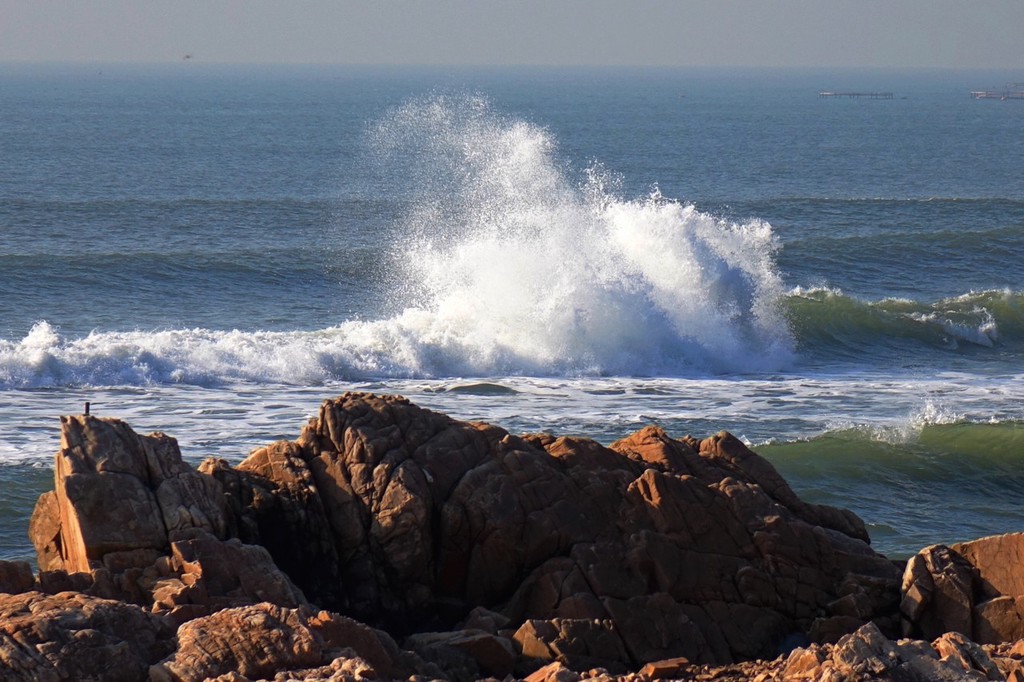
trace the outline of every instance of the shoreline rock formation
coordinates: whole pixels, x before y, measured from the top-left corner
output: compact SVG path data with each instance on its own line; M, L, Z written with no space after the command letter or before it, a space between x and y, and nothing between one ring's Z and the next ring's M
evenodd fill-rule
M515 436L490 424L460 422L395 396L350 393L325 402L297 439L260 447L237 466L210 458L195 469L183 462L176 440L164 434L138 435L124 422L87 416L64 417L53 491L40 496L29 530L38 555L39 575L26 564L0 562L0 674L3 679L302 680L325 679L579 679L580 674L637 679L749 679L1024 679L1024 625L1024 536L1014 535L924 550L903 567L872 551L862 521L849 511L803 502L769 463L726 432L699 441L648 427L607 447L589 439L546 435Z

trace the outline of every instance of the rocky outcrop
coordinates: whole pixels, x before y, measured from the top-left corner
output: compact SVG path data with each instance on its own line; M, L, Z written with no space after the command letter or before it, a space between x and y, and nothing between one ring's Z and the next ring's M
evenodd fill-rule
M177 652L148 669L151 682L200 682L225 676L235 679L314 679L322 675L334 679L404 679L421 672L437 672L409 653L401 651L388 635L341 616L304 607L293 609L264 603L229 609L185 623L177 631Z
M0 678L8 682L56 682L60 680L94 680L135 682L145 678L150 664L163 658L173 650L173 628L163 619L133 605L72 592L50 595L31 591L13 595L0 593Z
M228 534L227 498L219 481L185 464L175 439L160 433L140 437L123 421L84 416L62 417L61 448L55 460L55 490L40 496L29 528L41 571L34 587L51 594L71 590L139 605L181 622L225 608L267 601L292 608L307 602L302 594L261 545L246 545Z
M923 549L908 562L903 578L901 611L904 617L904 633L929 638L951 631L960 633L979 643L993 644L1024 639L1024 533L1011 533L948 546L936 545Z
M121 421L84 416L64 418L53 492L41 496L30 525L41 571L34 577L24 564L0 562L0 602L35 613L36 629L0 637L0 671L4 679L302 680L401 679L414 675L469 681L486 677L565 680L587 677L637 679L997 679L1020 674L1018 650L975 645L1019 637L1021 582L1019 535L924 550L903 569L871 550L863 523L851 512L802 501L769 463L725 432L706 439L674 438L651 426L607 447L589 439L543 435L514 436L493 425L457 421L397 397L352 393L325 402L297 439L261 447L236 466L211 458L195 469L183 462L175 440L163 434L139 436ZM122 636L125 678L69 668L72 654L85 666ZM106 614L119 608L136 633L117 631ZM901 628L926 640L893 640ZM48 599L80 613L73 621Z
M169 534L182 529L200 528L220 537L226 537L223 493L215 478L201 475L182 461L176 440L161 433L140 437L123 421L83 416L61 417L61 448L55 459L55 490L41 499L33 516L31 534L39 556L39 564L46 570L61 569L71 572L87 572L102 565L102 557L111 553L141 550L162 550L168 546Z
M946 633L930 644L917 640L890 641L872 624L867 624L851 634L843 637L835 646L814 646L793 651L778 674L787 681L818 681L897 680L911 682L960 682L968 680L1006 680L1008 675L1017 675L1020 669L1020 662L1006 657L998 657L1002 667L979 645L956 633Z
M652 426L607 448L586 438L517 437L491 425L459 422L392 396L349 394L325 403L297 441L263 448L233 470L218 462L202 467L234 493L229 522L269 550L279 564L317 565L317 573L288 570L312 601L398 633L451 629L474 607L486 607L508 620L511 633L529 623L539 659L574 659L562 641L571 641L586 661L632 667L654 658L684 657L707 664L775 655L789 641L808 636L837 637L872 619L895 633L900 570L869 548L863 524L852 513L802 502L768 462L725 433L703 440L676 440Z

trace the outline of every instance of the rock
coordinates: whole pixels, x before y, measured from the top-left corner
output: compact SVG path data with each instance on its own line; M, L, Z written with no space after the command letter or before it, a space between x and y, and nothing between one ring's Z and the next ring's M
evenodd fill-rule
M618 668L625 670L625 663L629 661L624 645L611 620L555 619L547 621L530 620L523 624L515 634L513 638L524 659L543 662L558 661L575 670L585 670L608 663L619 663Z
M652 680L665 679L679 679L683 671L687 669L690 664L689 660L684 657L653 661L645 664L639 672L642 676Z
M179 624L179 651L152 670L168 679L275 674L337 676L417 670L441 674L437 664L450 667L456 677L528 672L555 660L573 669L624 672L654 660L686 658L692 666L733 665L722 675L768 674L734 661L775 657L810 638L829 643L867 623L896 623L901 569L869 548L863 524L850 512L802 502L771 465L726 432L704 440L674 438L653 426L607 447L582 437L514 436L495 426L457 421L394 396L349 393L325 403L295 441L281 441L256 450L236 468L221 460L208 460L196 471L182 461L175 440L162 434L138 436L123 422L85 417L65 418L53 495L40 498L32 526L44 590L73 589L135 602ZM359 647L335 644L330 633L351 628L315 616L310 603L404 637L421 657L369 634ZM936 594L961 594L935 578L925 558L915 563L915 597L904 597L905 611L925 619ZM1009 627L1004 602L993 602L985 616L993 629ZM968 623L977 615L973 601L966 610ZM514 661L506 645L515 636Z
M995 663L982 648L958 633L948 633L939 638L931 645L924 641L906 640L895 642L888 639L872 624L866 624L834 645L815 646L805 649L797 649L789 654L782 669L781 679L794 682L805 680L831 680L835 682L861 680L902 680L922 682L981 680L1003 680L1003 674Z
M358 673L380 679L404 679L420 671L402 666L413 659L402 656L394 642L386 635L343 617L325 612L316 612L306 606L290 609L267 603L223 610L188 622L179 627L177 652L149 668L149 678L154 682L198 682L232 675L226 679L316 679L327 671L329 679L349 679Z
M62 551L60 529L61 531L60 514L56 492L49 491L42 494L37 502L30 520L29 529L29 536L35 548L37 556L37 565L41 571L63 570L64 564Z
M437 665L449 679L468 682L489 677L504 678L512 672L517 656L512 644L509 640L481 630L462 630L442 633L421 633L410 636L403 643L406 648L417 653L422 658Z
M998 680L1003 677L998 667L987 653L976 643L966 638L963 634L956 632L950 632L944 634L933 642L932 646L939 655L941 660L955 662L963 671L979 671L985 675L983 679Z
M794 631L808 632L816 618L845 616L846 629L895 613L900 570L868 548L862 523L848 512L802 503L770 464L725 433L704 441L674 439L652 426L608 448L584 438L515 437L493 426L458 422L395 397L353 393L325 402L297 441L258 451L237 469L209 467L235 501L230 506L236 528L254 528L278 565L318 565L331 580L304 578L299 582L311 600L398 632L452 628L478 606L499 614L517 628L528 620L608 620L627 622L628 646L637 656L686 657L710 663L772 654ZM653 592L659 620L640 627ZM623 650L621 663L634 660Z
M258 679L271 677L275 672L314 667L323 663L323 645L306 624L308 613L264 603L251 606L225 610L187 622L177 629L178 649L171 657L149 669L152 682L199 682L229 673L236 673L248 678Z
M574 672L561 663L556 661L545 666L537 670L525 678L523 682L577 682L582 678L579 674Z
M136 681L145 677L149 665L166 656L173 647L173 632L165 621L133 605L67 592L57 595L48 595L38 592L26 592L16 595L0 595L0 679L7 681L44 682L66 680Z
M35 588L35 580L30 563L19 561L6 561L0 560L0 593L17 594L30 591Z
M903 578L901 612L904 617L904 633L933 639L946 632L960 632L976 642L993 644L1024 638L1024 572L1020 568L1024 563L1024 534L1015 533L989 537L950 546L938 545L923 549L908 562Z
M56 456L54 496L41 496L33 517L32 532L41 567L45 570L62 569L72 572L87 572L101 564L103 555L113 552L167 548L168 532L188 527L203 528L219 536L225 534L224 499L216 480L198 473L183 463L175 440L162 434L139 436L123 421L83 416L62 417L61 449Z
M329 655L350 651L357 652L359 658L366 661L377 673L385 679L408 675L420 669L421 661L401 650L391 637L386 633L372 628L344 616L320 610L315 616L307 618L306 623L323 643L325 653Z
M195 591L200 600L190 599L183 603L194 603L209 606L211 610L263 601L286 607L297 607L306 603L304 596L283 572L279 570L264 547L244 544L236 540L222 541L202 529L192 528L176 532L171 546L172 570L180 570L182 583L200 587Z

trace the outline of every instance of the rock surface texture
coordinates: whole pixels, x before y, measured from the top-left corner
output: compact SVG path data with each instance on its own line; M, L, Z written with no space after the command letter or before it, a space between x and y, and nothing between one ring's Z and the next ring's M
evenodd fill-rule
M1024 632L1024 536L1012 535L923 550L903 568L871 550L863 523L849 511L802 502L771 465L726 432L704 439L676 439L651 426L607 447L591 440L543 435L514 436L495 426L457 421L395 397L352 393L325 402L297 439L261 447L236 466L211 458L195 469L183 462L175 440L163 434L139 436L120 420L65 416L53 490L40 498L30 526L40 570L35 576L26 564L0 563L0 679L305 680L520 678L539 681L582 679L1020 679ZM901 633L921 640L892 640Z

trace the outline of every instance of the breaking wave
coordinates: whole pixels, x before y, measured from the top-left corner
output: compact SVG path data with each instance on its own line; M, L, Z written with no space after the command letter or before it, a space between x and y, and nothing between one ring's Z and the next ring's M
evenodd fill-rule
M888 298L876 301L864 301L832 289L818 288L808 290L796 289L787 296L785 306L801 352L813 356L875 358L899 352L916 352L918 356L936 352L965 353L999 351L1016 356L1023 350L1021 341L1024 336L1024 293L1002 290L974 292L930 302Z
M623 198L615 175L596 165L578 172L559 160L555 141L545 128L497 114L481 97L438 97L410 102L391 113L372 131L376 148L386 167L401 169L399 181L411 185L415 201L396 229L390 252L389 318L376 320L350 320L323 330L274 332L190 329L94 333L82 338L63 338L55 326L42 321L22 340L0 340L0 384L11 386L177 382L205 384L226 380L314 383L337 379L377 377L651 375L677 376L778 370L791 363L793 342L780 302L784 293L774 258L780 244L765 221L728 222L652 191L645 197Z

